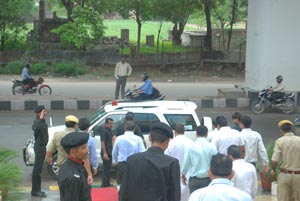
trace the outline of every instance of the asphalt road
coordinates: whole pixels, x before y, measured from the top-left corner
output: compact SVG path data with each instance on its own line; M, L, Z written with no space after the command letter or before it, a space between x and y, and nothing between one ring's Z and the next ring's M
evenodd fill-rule
M64 98L85 100L88 99L114 99L115 82L113 80L109 81L86 80L66 79L50 79L45 78L46 82L52 89L52 95L46 98L49 99L60 99ZM216 79L209 82L191 82L187 83L168 81L168 80L157 82L153 82L154 86L163 94L166 95L167 99L191 98L195 98L216 96L218 92L218 88L234 88L234 84L240 84L240 82L226 81L221 81ZM10 77L0 78L0 100L36 99L45 99L45 97L41 97L37 94L33 94L21 96L16 96L12 95L12 83L10 80L14 77ZM133 88L134 85L139 86L143 84L141 81L129 81L126 85L126 89Z
M30 197L26 200L31 200L29 193L31 185L31 177L32 167L26 167L23 162L22 155L22 148L28 138L32 137L32 132L31 127L34 117L34 113L30 111L1 111L0 116L0 135L1 139L0 144L0 148L6 148L16 150L21 155L14 161L22 168L23 176L21 186L22 186L26 196ZM288 119L292 120L300 114L286 115L279 113L267 113L260 115L253 115L247 110L240 110L218 109L198 109L197 113L200 119L203 116L209 116L213 118L217 116L222 115L228 118L230 123L231 115L233 112L238 111L245 115L249 115L253 120L253 129L259 131L263 138L265 144L281 136L276 126L278 121L284 119ZM74 110L66 111L48 111L47 116L47 121L49 125L49 117L51 116L53 120L53 124L56 125L62 124L66 115L72 114L80 117L87 116L93 111ZM57 185L55 180L45 171L44 171L42 179L42 188L46 190L51 194L52 192L54 197L57 196L57 191L50 191L49 188ZM100 174L95 179L95 184L100 185ZM46 199L50 201L50 198Z

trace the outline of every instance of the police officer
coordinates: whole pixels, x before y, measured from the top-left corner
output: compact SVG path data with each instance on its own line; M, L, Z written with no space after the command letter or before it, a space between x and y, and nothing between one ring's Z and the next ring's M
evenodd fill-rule
M274 152L272 158L272 173L274 177L276 174L276 168L279 163L280 165L280 173L277 179L277 190L278 200L284 201L288 201L292 200L296 201L300 200L300 148L299 150L300 144L300 137L294 135L293 130L294 125L291 121L287 120L283 120L278 123L278 126L282 135L275 143Z
M87 177L88 175L86 169L85 169L83 160L88 156L88 148L87 143L90 136L83 132L73 132L62 138L61 142L60 142L68 156L66 161L62 165L59 171L58 178L58 182L60 193L60 201L91 201L91 191L87 181Z
M45 107L42 105L40 105L35 108L36 118L32 126L32 128L34 132L34 137L35 141L34 145L35 159L34 165L32 173L32 187L31 194L32 196L41 197L47 197L46 193L42 191L41 190L41 175L45 158L46 150L46 146L48 142L48 126L45 121L45 117L46 113Z

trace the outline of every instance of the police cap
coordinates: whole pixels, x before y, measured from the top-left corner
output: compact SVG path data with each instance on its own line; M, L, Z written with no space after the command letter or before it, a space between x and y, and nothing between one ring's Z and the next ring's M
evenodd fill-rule
M87 133L83 132L72 132L63 137L60 143L64 148L73 148L87 143L89 138L89 135Z
M73 122L78 124L79 121L77 117L73 115L69 115L65 117L65 122Z
M288 124L292 126L294 126L294 125L291 121L287 120L282 120L278 123L278 127L281 128L283 125Z
M169 138L173 138L173 132L171 128L167 124L160 122L158 123L156 123L151 126L151 132L156 132L166 136Z
M42 105L40 105L35 108L35 113L39 113L46 108Z

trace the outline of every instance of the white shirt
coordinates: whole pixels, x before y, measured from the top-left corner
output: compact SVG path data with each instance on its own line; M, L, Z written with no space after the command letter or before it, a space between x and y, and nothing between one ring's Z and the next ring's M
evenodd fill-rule
M175 138L170 141L168 147L165 151L165 154L173 157L177 159L178 159L180 167L182 166L183 159L187 148L193 145L195 143L190 139L188 138L184 135L177 135Z
M218 179L213 179L213 180L209 185L208 187L205 187L195 191L190 195L189 201L252 201L252 199L250 195L245 192L235 188L230 180L223 178L216 178Z
M254 198L257 192L257 177L256 170L254 166L254 165L244 161L243 159L238 159L233 161L233 168L232 168L235 172L234 176L231 180L236 188L240 189L240 190L244 191L250 195L251 195L252 198Z
M118 136L115 141L112 152L112 155L113 163L116 163L126 161L128 157L136 153L137 153L145 151L145 148L143 143L142 138L134 134L133 131L127 131L123 134L125 135Z
M279 83L277 83L275 87L272 89L274 93L275 92L283 92L285 88L285 85L284 87L283 82Z
M217 137L219 135L219 131L216 127L215 129L209 132L208 133L207 140L210 142L212 142L213 138Z
M269 162L267 154L261 135L257 132L249 128L245 128L244 130L243 128L240 134L241 134L244 140L245 144L245 158L244 158L246 162L255 162L255 164L258 160L258 156L262 159L263 165L267 165Z
M240 132L234 129L232 129L228 126L224 126L226 127L222 127L219 129L219 133L218 136L212 139L212 143L216 146L219 153L227 155L227 150L229 146L233 145L242 146L245 144L243 139L241 135L240 136Z
M173 157L179 160L180 168L182 167L182 166L184 155L187 149L188 148L194 144L194 142L190 139L184 135L177 135L175 138L170 141L168 147L165 151L165 154ZM190 194L189 191L188 185L184 185L181 179L181 201L187 201ZM188 175L186 175L187 179L188 181Z
M132 71L132 67L127 62L121 63L123 62L120 62L116 64L115 71L115 78L118 79L118 76L130 76L130 75Z

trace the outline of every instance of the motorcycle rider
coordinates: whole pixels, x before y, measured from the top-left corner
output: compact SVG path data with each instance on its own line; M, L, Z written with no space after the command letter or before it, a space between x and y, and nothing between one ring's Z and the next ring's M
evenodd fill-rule
M24 86L25 90L31 89L32 88L34 84L34 80L33 80L31 72L30 74L30 69L31 65L28 63L27 62L23 68L22 73L22 79Z
M152 82L149 78L149 76L147 72L144 72L141 76L141 77L144 82L144 84L139 88L134 91L138 93L138 96L133 99L140 100L146 100L150 98L151 98L151 97L153 93L153 87Z
M283 76L279 75L276 78L276 82L277 82L276 86L274 88L270 88L271 93L272 91L271 98L271 99L273 102L284 97L284 92L285 86L283 84Z

